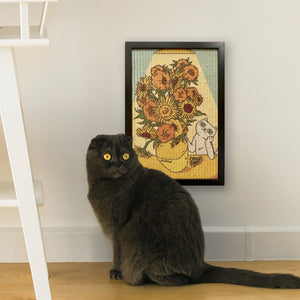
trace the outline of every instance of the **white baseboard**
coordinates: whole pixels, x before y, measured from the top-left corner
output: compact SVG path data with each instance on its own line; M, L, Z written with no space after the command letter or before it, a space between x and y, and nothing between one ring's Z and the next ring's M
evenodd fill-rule
M204 227L206 242L206 260L300 260L300 227L220 227ZM77 262L100 261L112 261L112 251L110 243L104 235L99 227L46 227L42 229L48 262ZM0 262L28 262L22 230L21 228L2 227L0 230Z
M204 227L206 242L206 260L287 260L300 260L300 226L287 226L283 227L275 226L247 226L243 227Z

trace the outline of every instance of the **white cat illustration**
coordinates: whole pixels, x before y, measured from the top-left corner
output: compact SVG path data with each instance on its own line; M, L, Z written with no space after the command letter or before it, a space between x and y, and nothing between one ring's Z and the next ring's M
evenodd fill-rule
M215 157L215 154L212 143L214 139L214 137L217 131L217 127L212 126L208 121L207 117L206 119L200 120L196 125L195 130L196 128L196 133L193 138L191 144L186 136L186 139L188 146L189 151L193 153L195 152L196 155L208 155L208 156L212 161Z

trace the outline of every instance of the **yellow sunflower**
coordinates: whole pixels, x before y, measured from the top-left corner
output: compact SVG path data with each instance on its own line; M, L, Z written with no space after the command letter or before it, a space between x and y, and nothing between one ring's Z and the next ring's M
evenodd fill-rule
M174 136L175 138L179 136L183 133L183 126L181 122L177 119L170 119L170 120L165 123L168 124L169 124L174 128L175 132Z
M155 140L157 135L156 132L156 130L152 127L148 125L147 125L142 128L138 128L136 131L136 132L139 137L144 137L142 138L148 139Z
M187 100L181 103L180 102L179 108L182 119L187 120L188 120L192 119L195 115L197 111L196 110L196 106L194 102L190 100L187 99Z
M177 67L179 67L180 68L189 64L187 59L179 59L177 62L176 68Z
M137 85L136 94L138 98L146 98L148 91L151 87L151 78L150 76L146 76L142 78L141 78L139 83L138 81Z
M185 90L181 87L182 88L177 88L173 93L174 98L178 101L181 102L185 101L185 100L187 96L187 94Z
M188 81L192 81L196 79L198 77L199 73L197 68L193 65L188 65L186 66L185 66L183 70L183 74L184 78L188 80Z
M143 107L143 111L146 117L149 121L155 122L157 121L157 117L155 111L155 109L157 106L156 102L149 100Z
M145 96L147 97L140 97L142 98L138 97L136 99L137 103L140 108L143 108L145 104L149 101L150 101L150 99L148 95Z
M153 76L157 74L159 72L163 72L163 67L161 65L157 65L151 68L151 75Z
M155 112L155 116L156 115L159 122L163 122L167 121L171 119L176 119L179 113L178 108L175 102L171 96L167 95L164 99L164 97L156 102L157 106L157 107L154 108Z
M177 89L181 87L181 81L183 77L183 71L182 71L179 69L175 69L174 71L173 69L171 73L170 71L170 85L171 89L173 92Z
M187 97L194 101L197 106L200 106L202 104L203 100L203 98L201 94L199 94L197 88L193 87L190 87L186 88L186 93Z
M154 88L160 90L164 90L168 88L170 84L170 77L168 73L160 71L156 71L152 77L152 83Z
M169 124L164 124L158 127L158 129L157 134L158 138L161 142L165 143L173 139L175 135L175 131L174 127Z

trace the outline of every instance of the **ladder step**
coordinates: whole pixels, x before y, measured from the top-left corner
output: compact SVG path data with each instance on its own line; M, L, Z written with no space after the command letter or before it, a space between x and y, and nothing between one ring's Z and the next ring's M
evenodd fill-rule
M15 190L14 189L14 185L12 181L8 182L7 181L0 182L0 207L18 207L18 202L16 198ZM43 194L42 183L39 181L34 181L34 187L36 202L38 206L40 206L44 204L43 198Z
M18 201L13 199L9 200L4 200L0 199L0 207L18 207Z

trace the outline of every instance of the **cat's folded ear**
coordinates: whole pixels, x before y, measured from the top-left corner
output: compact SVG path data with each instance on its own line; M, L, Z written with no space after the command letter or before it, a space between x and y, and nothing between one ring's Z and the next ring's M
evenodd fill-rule
M130 136L129 136L122 134L118 134L118 136L120 136L125 140L129 142L131 145L133 138Z
M92 139L89 146L89 150L91 149L95 149L99 143L103 142L105 138L105 136L103 135L98 135Z

